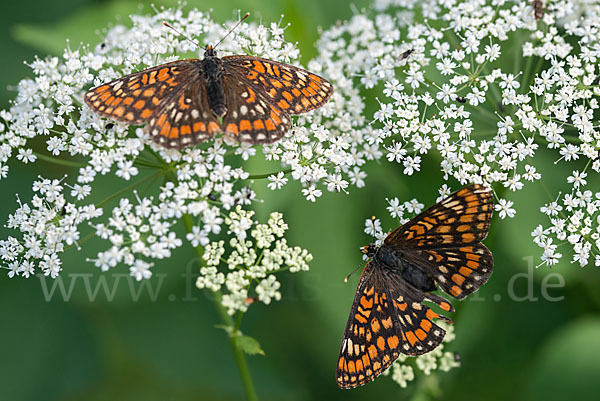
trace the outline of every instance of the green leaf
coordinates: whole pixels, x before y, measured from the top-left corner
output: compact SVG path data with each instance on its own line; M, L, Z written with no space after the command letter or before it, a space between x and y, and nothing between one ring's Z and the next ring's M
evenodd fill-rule
M234 330L235 329L231 326L223 325L214 325L215 328L224 330L229 336L233 336Z
M247 354L252 355L260 354L261 355L265 355L264 351L262 350L258 341L252 337L241 334L237 336L236 335L235 340L238 347Z

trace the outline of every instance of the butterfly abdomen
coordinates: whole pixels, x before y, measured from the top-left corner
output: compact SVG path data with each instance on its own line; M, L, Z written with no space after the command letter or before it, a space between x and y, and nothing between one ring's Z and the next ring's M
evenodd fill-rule
M220 58L208 56L203 61L203 70L205 78L208 102L211 110L217 117L223 117L227 111L227 107L225 99L225 93L222 80L222 66Z

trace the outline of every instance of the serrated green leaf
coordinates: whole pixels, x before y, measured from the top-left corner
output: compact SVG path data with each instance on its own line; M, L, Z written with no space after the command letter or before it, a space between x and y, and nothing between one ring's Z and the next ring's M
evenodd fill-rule
M264 351L261 348L259 342L255 339L249 336L243 335L235 336L235 340L238 347L247 354L252 355L258 354L265 355Z

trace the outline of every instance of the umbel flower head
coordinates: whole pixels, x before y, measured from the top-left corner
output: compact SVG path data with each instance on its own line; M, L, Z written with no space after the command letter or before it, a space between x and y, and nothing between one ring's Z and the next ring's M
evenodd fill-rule
M273 212L266 224L259 224L252 220L254 212L244 210L238 205L235 210L231 211L225 221L229 233L235 234L226 248L224 240L209 243L205 248L203 256L207 267L202 267L196 283L197 287L219 291L224 285L228 291L222 296L222 302L230 314L240 311L244 313L255 298L259 301L268 304L273 300L281 300L280 284L277 280L275 274L282 271L298 272L308 270L308 264L313 258L305 249L289 246L283 236L288 227L282 219L282 214ZM228 272L219 271L218 266L222 264L227 266ZM254 294L249 293L252 288Z
M571 248L572 261L583 266L591 262L600 267L600 222L597 215L600 199L597 186L600 169L600 133L598 124L600 85L600 4L577 1L544 1L541 8L528 1L480 0L418 1L376 0L372 9L324 32L320 38L318 62L327 66L329 72L347 77L345 84L354 83L379 101L379 107L372 118L366 117L365 141L371 158L385 157L390 163L399 164L405 175L418 175L424 160L438 160L444 179L454 178L461 183L487 183L496 189L496 212L501 219L514 217L517 213L511 193L542 179L541 171L556 166L573 171L565 181L552 174L543 182L551 189L561 186L570 188L538 203L550 223L539 225L532 234L536 244L543 248L542 262L550 266L560 261L559 243ZM445 184L439 191L443 195L450 193ZM547 154L555 164L547 166Z
M171 252L185 243L174 230L180 220L190 218L187 239L193 246L203 246L222 233L228 214L238 206L250 206L257 198L252 186L255 179L268 178L270 190L280 190L292 179L301 183L303 196L313 202L326 191L343 191L350 185L362 186L365 175L360 169L367 157L362 141L364 128L354 129L361 123L362 105L354 89L348 86L336 93L325 107L296 119L289 134L280 141L269 146L255 147L219 138L199 146L181 150L165 149L153 143L144 127L134 127L100 117L83 104L83 95L89 88L147 67L185 57L196 57L203 51L161 24L166 20L179 31L203 44L215 44L237 20L223 24L213 21L209 14L194 10L186 13L180 8L162 10L151 16L132 16L133 28L115 26L106 32L101 43L94 48L66 49L62 57L38 58L30 64L34 78L20 81L17 95L10 108L0 112L0 178L9 175L8 162L12 157L25 164L53 161L74 167L73 172L63 177L42 177L33 185L37 195L11 215L8 226L19 233L0 242L0 255L11 276L30 276L39 271L56 278L62 267L60 256L66 248L79 247L83 232L91 227L95 236L107 241L109 246L88 260L105 271L124 263L138 280L151 277L154 262L171 256ZM267 26L245 22L219 45L220 55L247 54L298 65L299 52L295 45L284 40L285 26L275 22ZM98 193L96 182L104 174L127 182L115 194ZM256 156L271 162L274 172L256 174L241 165ZM163 181L155 195L146 193L144 188L159 180ZM321 63L310 63L311 70L322 75ZM237 231L229 226L228 236L241 240ZM271 293L265 282L260 288L265 295ZM45 149L31 147L42 139ZM105 201L94 203L90 200L104 197Z

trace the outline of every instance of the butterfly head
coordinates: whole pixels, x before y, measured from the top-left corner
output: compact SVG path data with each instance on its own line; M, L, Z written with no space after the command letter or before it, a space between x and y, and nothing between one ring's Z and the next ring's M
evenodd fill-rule
M368 256L366 257L372 258L375 254L376 253L378 248L375 243L371 243L371 244L364 246L361 248L361 252L366 255Z
M205 48L204 57L206 58L213 57L217 57L217 53L215 49L212 45L207 45Z

